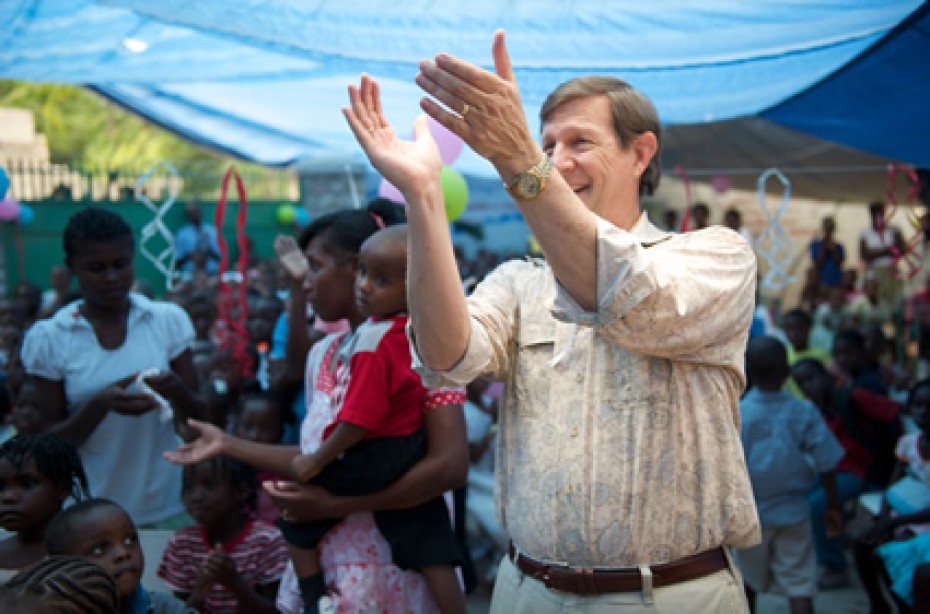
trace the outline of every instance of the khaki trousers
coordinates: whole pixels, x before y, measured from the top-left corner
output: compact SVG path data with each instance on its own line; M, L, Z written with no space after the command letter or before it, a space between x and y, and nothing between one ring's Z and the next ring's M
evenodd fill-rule
M586 596L564 593L548 589L540 582L524 575L515 567L509 557L505 556L501 563L492 597L490 614L563 614L567 613L588 614L628 613L633 614L682 614L687 613L710 614L745 614L749 612L741 578L731 559L729 568L698 579L652 590L651 597L644 592L607 594Z

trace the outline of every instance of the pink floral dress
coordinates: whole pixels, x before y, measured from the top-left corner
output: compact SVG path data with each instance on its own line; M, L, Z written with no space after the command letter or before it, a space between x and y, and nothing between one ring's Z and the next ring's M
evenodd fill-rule
M349 614L438 614L438 609L422 576L415 572L401 570L393 564L389 545L383 539L370 513L357 513L348 517L328 533L320 545L320 556L326 582L338 612ZM301 430L301 448L304 453L313 452L321 443L324 430L334 419L339 409L336 400L344 397L347 382L346 365L337 359L333 371L328 368L333 362L343 334L329 336L315 345L309 356L306 379L308 411ZM278 609L285 614L300 614L301 601L293 566L289 564L282 579L277 600ZM459 394L445 391L432 398L428 409L449 402L461 402Z

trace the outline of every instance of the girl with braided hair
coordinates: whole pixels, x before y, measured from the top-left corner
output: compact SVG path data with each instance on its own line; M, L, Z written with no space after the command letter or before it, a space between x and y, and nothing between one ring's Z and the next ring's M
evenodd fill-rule
M0 580L9 577L18 570L39 561L46 553L44 539L48 523L58 513L69 498L79 501L89 496L88 484L81 461L74 446L64 439L52 434L27 434L21 433L0 446L0 527L14 534L0 543Z
M8 614L33 614L37 612L53 612L57 614L119 614L119 603L115 583L102 567L79 558L68 556L51 556L43 559L13 576L7 583L0 585L0 610Z

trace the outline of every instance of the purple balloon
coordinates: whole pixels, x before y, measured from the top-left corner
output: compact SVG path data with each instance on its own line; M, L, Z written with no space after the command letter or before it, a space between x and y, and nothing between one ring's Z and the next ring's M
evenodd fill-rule
M399 190L384 178L383 177L379 186L378 195L381 197L396 203L405 204L405 198Z
M0 201L0 221L10 221L17 220L19 217L21 207L17 201L11 198L6 198Z
M459 137L432 118L428 116L427 118L430 131L437 144L444 165L450 165L459 155L463 146L463 142Z

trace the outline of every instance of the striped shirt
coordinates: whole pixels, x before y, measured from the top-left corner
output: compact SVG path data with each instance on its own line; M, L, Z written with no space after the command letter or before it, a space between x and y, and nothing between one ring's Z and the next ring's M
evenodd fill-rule
M254 587L278 582L283 574L288 558L285 541L277 528L260 520L250 520L239 535L223 545L224 550L235 562L237 572L247 584ZM189 594L193 592L198 573L203 567L214 546L209 543L205 526L193 525L177 530L168 543L157 573L176 593ZM202 611L206 614L237 613L241 611L234 595L227 588L215 583L208 591Z

